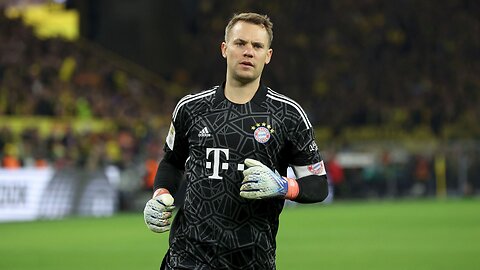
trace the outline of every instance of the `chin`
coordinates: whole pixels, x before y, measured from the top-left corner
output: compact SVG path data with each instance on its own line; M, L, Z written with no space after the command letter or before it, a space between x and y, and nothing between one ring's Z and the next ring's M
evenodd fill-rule
M254 75L249 75L243 74L245 75L239 74L237 74L234 78L238 81L244 83L248 83L254 81L259 77Z
M234 78L237 80L237 81L242 83L243 84L247 84L252 82L255 81L256 78L252 77L244 77L238 76Z

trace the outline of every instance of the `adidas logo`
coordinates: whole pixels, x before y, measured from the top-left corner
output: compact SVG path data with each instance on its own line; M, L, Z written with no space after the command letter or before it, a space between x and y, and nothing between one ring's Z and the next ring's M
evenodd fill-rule
M199 132L198 136L201 137L210 137L211 135L208 130L207 127L205 127Z

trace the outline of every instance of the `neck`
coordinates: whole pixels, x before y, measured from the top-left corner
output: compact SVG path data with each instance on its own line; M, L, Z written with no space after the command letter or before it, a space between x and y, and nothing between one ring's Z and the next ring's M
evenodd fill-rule
M227 80L225 86L225 97L230 101L237 104L244 104L249 102L254 96L258 88L259 88L260 80L255 80L248 83L244 83L236 81Z

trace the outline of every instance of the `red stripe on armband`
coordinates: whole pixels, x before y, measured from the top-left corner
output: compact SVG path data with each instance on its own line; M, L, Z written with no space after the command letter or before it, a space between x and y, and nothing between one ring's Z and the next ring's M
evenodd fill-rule
M287 193L285 196L286 199L293 200L298 196L299 192L299 188L298 183L295 179L291 178L286 178L286 179L288 182L288 188Z

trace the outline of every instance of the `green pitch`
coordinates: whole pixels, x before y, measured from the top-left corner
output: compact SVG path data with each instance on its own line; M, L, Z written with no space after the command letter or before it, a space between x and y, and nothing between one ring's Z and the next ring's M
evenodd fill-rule
M279 270L292 269L383 269L435 269L478 269L480 262L480 201L476 199L466 200L385 201L357 202L343 202L325 206L321 205L292 207L285 209L281 217L281 224L278 236L277 265ZM143 222L143 217L141 213L119 215L112 218L76 218L59 221L46 221L22 223L0 223L0 269L10 270L35 269L86 269L157 269L167 247L168 234L156 234L148 231Z

